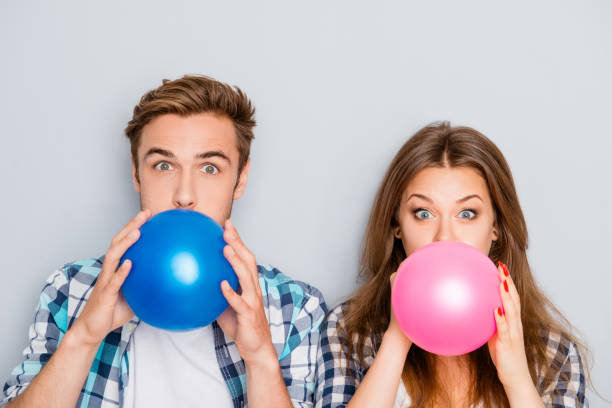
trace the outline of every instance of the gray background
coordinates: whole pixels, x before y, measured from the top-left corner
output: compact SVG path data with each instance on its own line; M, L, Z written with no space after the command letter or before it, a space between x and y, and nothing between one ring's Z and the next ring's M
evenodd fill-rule
M612 230L610 175L612 67L612 3L608 1L516 1L372 2L339 1L213 2L112 1L14 1L0 3L0 131L2 135L0 222L0 265L2 288L0 299L0 376L4 379L17 364L43 281L54 268L68 261L104 254L112 236L138 211L138 199L131 186L128 147L122 131L138 98L165 78L175 78L185 73L204 73L242 87L256 103L258 120L248 192L235 206L234 222L260 263L269 263L320 288L331 305L354 288L358 249L373 196L386 168L399 146L414 132L431 121L445 119L481 130L498 144L510 163L531 234L529 256L538 283L582 333L594 353L593 380L607 398L612 397L611 311L612 261L609 256ZM592 407L604 406L604 402L591 393Z

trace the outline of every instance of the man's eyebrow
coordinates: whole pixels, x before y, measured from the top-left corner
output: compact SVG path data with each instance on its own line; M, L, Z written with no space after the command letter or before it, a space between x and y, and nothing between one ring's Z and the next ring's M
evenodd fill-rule
M194 156L197 159L205 159L213 157L218 157L227 161L231 166L231 160L226 154L221 151L209 151L205 152L199 153ZM144 159L154 154L158 154L164 156L168 158L175 158L175 154L168 150L156 147L153 147L148 150L144 157Z
M203 152L195 155L196 160L197 159L205 159L213 157L218 157L225 160L226 161L231 165L231 161L229 157L224 153L221 151L206 151L208 152Z
M415 193L410 195L406 201L410 200L413 197L417 197L422 199L431 203L433 203L432 199L422 194ZM461 203L466 201L472 198L477 198L484 202L481 197L477 194L473 194L466 196L458 200L457 199L457 203Z
M145 159L149 156L154 155L152 154L157 154L168 157L169 158L173 158L176 156L171 151L164 149L156 147L153 147L148 150L143 159Z

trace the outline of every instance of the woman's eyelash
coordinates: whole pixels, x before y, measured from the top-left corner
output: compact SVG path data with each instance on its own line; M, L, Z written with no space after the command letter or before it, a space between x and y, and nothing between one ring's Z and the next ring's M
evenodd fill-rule
M473 219L477 217L479 213L480 212L476 210L471 208L464 208L459 211L458 214L460 214L467 211L473 213L473 216L469 219ZM418 217L417 218L417 214L422 211L425 211L431 214L432 214L431 211L425 208L420 207L415 209L411 211L416 218L419 219L423 219Z
M413 210L412 209L413 216L418 220L424 220L425 218L422 218L418 216L418 213L422 211L425 211L430 214L432 213L428 209L422 208L417 208ZM426 218L430 218L430 216L426 217Z

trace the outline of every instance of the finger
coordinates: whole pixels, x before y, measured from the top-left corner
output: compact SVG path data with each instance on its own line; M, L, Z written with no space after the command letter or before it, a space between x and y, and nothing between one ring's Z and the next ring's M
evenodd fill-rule
M117 243L123 239L132 230L140 228L151 216L151 211L148 209L146 209L141 211L120 230L113 238L111 242L111 246Z
M509 272L507 275L508 284L509 288L509 292L512 297L517 308L520 312L520 296L517 289L511 274ZM508 271L507 266L503 263L502 265L507 273Z
M106 287L108 293L114 294L120 291L122 285L129 274L130 270L131 272L132 262L128 259L126 259L117 270L110 281Z
M259 282L259 278L258 269L255 256L244 244L240 237L231 220L227 219L225 224L226 228L223 235L227 234L228 243L234 252L238 254L242 260L252 280L252 284L258 297L261 298L262 294L261 288Z
M223 250L223 254L230 264L235 272L238 278L240 286L242 290L242 296L246 295L249 299L252 295L253 291L256 291L255 287L255 283L251 273L249 272L248 267L240 257L238 256L230 245L226 245Z
M520 313L514 300L509 292L510 284L508 279L504 279L500 284L500 291L504 312L508 325L512 328L516 327L517 323L520 323Z
M504 263L500 262L498 264L498 270L500 273L500 278L503 282L504 279L507 280L508 290L517 310L518 310L520 314L520 297L517 290L511 275L509 272L508 267Z
M246 262L252 264L256 264L256 260L254 255L250 251L244 244L230 219L227 219L225 223L225 229L223 237L227 244L231 246L234 251Z
M248 306L241 296L236 293L229 284L226 280L221 282L221 290L225 298L237 314L242 314L248 311Z
M107 284L112 279L119 264L121 258L124 254L126 250L138 240L140 236L140 232L138 229L134 229L121 240L111 246L105 255L102 270L98 279L103 285Z
M397 273L398 272L395 272L391 274L389 278L390 280L391 285L393 285L393 283L396 277Z
M494 311L495 321L496 323L498 339L502 342L508 342L510 339L509 326L506 320L506 317L503 312L501 308L497 307Z

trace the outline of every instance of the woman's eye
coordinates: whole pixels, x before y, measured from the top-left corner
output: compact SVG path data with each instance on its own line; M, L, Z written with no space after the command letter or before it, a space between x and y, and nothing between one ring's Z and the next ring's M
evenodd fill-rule
M462 210L459 215L460 218L467 219L473 219L476 215L475 211L471 210Z
M414 213L417 219L428 219L432 217L432 215L428 210L422 209L418 209L414 211Z
M214 165L210 164L205 164L207 165L203 166L202 170L207 174L213 175L218 173L220 171Z
M157 164L156 163L155 168L158 170L163 171L167 171L172 169L172 167L170 163L166 162L161 162Z

